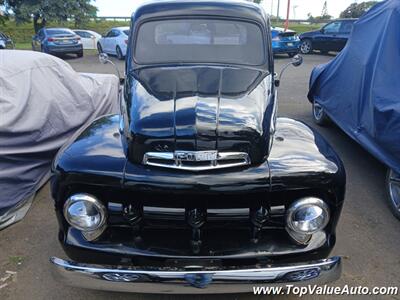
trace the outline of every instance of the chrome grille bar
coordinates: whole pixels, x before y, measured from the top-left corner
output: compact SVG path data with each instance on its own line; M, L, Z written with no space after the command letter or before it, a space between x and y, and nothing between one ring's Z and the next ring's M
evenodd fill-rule
M243 152L220 152L212 150L213 151L186 151L164 152L148 152L144 154L143 160L143 164L146 165L167 168L191 171L203 171L217 169L237 167L249 165L251 163L249 155Z

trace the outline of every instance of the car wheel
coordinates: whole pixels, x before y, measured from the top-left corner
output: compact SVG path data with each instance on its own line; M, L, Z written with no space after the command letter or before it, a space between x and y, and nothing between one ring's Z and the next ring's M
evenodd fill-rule
M400 175L398 174L394 171L390 169L389 169L387 173L386 179L387 197L388 202L393 215L398 219L400 220Z
M311 40L307 39L305 39L301 41L300 50L302 54L308 54L312 53L313 49Z
M121 50L119 46L117 46L116 49L117 58L120 60L123 60L124 58L124 57Z
M97 49L99 54L103 53L103 51L102 47L100 43L97 43Z
M42 54L43 53L46 53L44 46L42 44L41 49Z
M288 56L291 58L293 57L298 53L293 52L289 53L288 52Z
M83 57L83 51L81 51L77 53L77 57L79 58Z
M328 116L325 112L321 105L317 103L314 101L312 106L313 114L313 118L315 123L321 126L324 126L328 124L330 120Z

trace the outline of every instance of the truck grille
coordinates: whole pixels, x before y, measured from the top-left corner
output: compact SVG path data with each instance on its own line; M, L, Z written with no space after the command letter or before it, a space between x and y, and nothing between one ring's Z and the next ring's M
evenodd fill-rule
M123 240L132 235L139 239L142 246L149 250L161 253L188 255L203 255L216 252L227 253L241 249L245 244L249 247L263 244L271 237L266 233L271 231L278 232L284 237L285 224L284 219L285 207L281 206L250 208L225 208L221 209L209 208L158 207L150 206L137 206L130 204L108 202L108 227L113 236L120 236ZM118 233L118 229L129 228L131 235Z
M239 167L248 165L251 163L249 155L243 152L220 152L212 150L213 151L186 151L164 152L146 152L143 159L143 164L151 166L184 170L191 171L201 171L225 168Z

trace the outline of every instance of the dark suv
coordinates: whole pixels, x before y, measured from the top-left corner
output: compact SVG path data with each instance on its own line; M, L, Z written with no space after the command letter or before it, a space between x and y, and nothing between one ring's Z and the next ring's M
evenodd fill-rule
M1 32L0 33L0 49L5 49L10 45L13 49L14 45L12 39L5 34Z
M300 36L301 43L300 48L301 53L306 54L312 53L314 49L315 50L319 50L323 53L326 53L330 51L341 51L346 44L352 30L353 24L357 19L341 19L335 20L327 24L318 30L302 33Z

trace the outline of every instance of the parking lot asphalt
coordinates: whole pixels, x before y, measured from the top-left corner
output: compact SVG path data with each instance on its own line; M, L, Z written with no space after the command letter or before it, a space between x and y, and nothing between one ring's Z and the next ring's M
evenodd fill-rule
M304 64L297 68L289 68L284 75L279 92L279 116L287 116L301 120L318 129L336 150L344 162L347 174L347 185L346 200L337 230L337 242L332 255L340 255L344 257L342 279L330 285L337 286L400 286L400 223L391 214L385 202L385 167L371 156L334 125L322 128L313 124L311 114L311 106L306 97L310 72L315 65L328 62L334 56L309 55L304 57ZM53 279L49 262L49 256L65 257L57 239L57 224L48 183L36 196L33 206L24 220L0 232L0 299L147 299L185 299L189 296L127 294L95 291L64 286ZM93 53L80 59L66 58L67 62L76 70L82 72L113 73L112 65L101 65ZM299 299L296 295L266 296L254 296L250 294L236 295L190 296L191 299L254 299L262 297L272 299ZM301 299L347 299L346 296L308 296ZM275 59L276 72L290 59L283 56ZM368 299L400 299L399 296L372 296ZM113 58L121 71L123 71L123 63ZM351 299L365 299L365 296L356 296ZM16 272L15 274L5 273L8 271ZM10 279L2 281L7 275ZM2 287L6 282L7 286Z

